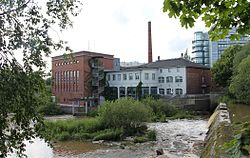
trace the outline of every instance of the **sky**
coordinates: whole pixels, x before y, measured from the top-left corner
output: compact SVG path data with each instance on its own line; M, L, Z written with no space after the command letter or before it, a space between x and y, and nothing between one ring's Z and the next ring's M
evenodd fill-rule
M192 42L195 31L207 31L204 24L200 21L196 23L194 28L190 29L182 28L179 22L179 19L169 18L167 13L163 13L162 9L163 7L163 0L88 0L84 0L81 13L78 17L73 18L74 26L71 28L61 33L60 32L52 31L53 36L58 39L66 40L73 51L92 51L101 53L112 54L117 58L120 58L121 61L128 61L126 62L137 61L143 63L147 63L147 52L148 48L147 43L148 36L147 32L148 28L148 21L151 21L153 61L157 60L158 55L162 59L177 58L188 49L188 51L191 55ZM65 52L54 52L51 56L62 55Z

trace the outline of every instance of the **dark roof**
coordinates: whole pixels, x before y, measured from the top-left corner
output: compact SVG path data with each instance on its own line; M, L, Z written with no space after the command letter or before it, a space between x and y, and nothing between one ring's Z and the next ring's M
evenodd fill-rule
M175 58L173 59L161 60L146 64L138 66L130 67L122 67L121 70L130 70L147 69L160 68L164 68L181 67L190 67L195 68L210 69L209 67L199 64L195 63L185 59L181 58Z

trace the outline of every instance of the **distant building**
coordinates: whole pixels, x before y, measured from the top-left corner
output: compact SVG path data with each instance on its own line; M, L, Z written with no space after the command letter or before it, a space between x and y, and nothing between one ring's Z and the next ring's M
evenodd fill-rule
M65 59L64 55L52 57L52 75L53 83L52 92L54 96L56 96L57 101L61 104L72 104L72 100L77 100L85 98L90 98L94 99L98 102L100 95L104 90L105 83L104 76L104 71L112 71L116 70L116 71L120 69L119 65L120 63L119 59L114 58L113 55L99 53L86 51L82 51L73 53L71 59Z
M243 36L239 39L241 40L236 40L234 41L230 40L229 36L236 33L236 29L234 28L230 31L229 35L226 36L225 39L221 39L217 41L211 41L207 32L203 32L199 31L194 33L194 39L192 42L193 46L192 47L193 51L192 52L193 55L192 60L196 63L212 67L213 63L219 59L224 50L230 46L235 45L243 45L250 41L250 37L246 36Z
M193 47L192 45L193 52L192 50L193 56L192 60L196 63L201 64L207 66L209 66L210 65L209 60L209 37L207 32L202 33L204 32L199 31L194 33L194 40L192 41Z
M140 63L136 61L131 62L127 62L123 61L124 62L120 62L120 66L123 67L130 67L142 65L145 63Z
M235 41L230 40L230 38L229 38L231 34L235 34L236 33L236 29L235 28L233 29L229 32L229 36L228 34L224 39L220 39L217 41L211 41L210 48L210 65L212 66L216 60L217 61L220 57L221 55L224 51L224 50L230 46L235 45L243 45L247 43L249 40L250 42L250 37L248 36L240 36L242 37L238 40L233 40Z
M123 68L119 71L108 72L106 76L110 87L112 87L114 93L115 91L116 98L125 97L127 96L132 97L136 97L136 88L139 82L142 81L142 95L149 94L158 94L164 96L171 96L193 94L204 94L210 92L211 79L210 72L210 68L199 64L194 63L188 60L181 58L175 59L161 60L139 66Z

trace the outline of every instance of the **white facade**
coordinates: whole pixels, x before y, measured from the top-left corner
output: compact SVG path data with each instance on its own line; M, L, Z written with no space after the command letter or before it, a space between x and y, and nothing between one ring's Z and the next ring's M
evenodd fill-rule
M185 95L187 92L186 68L184 67L173 67L171 68L142 68L132 69L130 70L128 69L115 72L108 72L106 76L110 87L116 87L117 89L118 94L118 98L125 96L135 96L135 92L134 91L141 80L142 84L142 93L145 94L149 94L172 95Z

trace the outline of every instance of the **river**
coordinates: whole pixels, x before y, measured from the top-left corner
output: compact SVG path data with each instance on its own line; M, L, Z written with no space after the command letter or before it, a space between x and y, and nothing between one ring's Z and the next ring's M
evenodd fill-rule
M127 158L131 157L136 158L151 158L156 157L156 150L160 148L164 150L164 154L170 158L198 158L201 152L202 146L203 141L206 135L207 129L207 120L191 120L183 119L181 120L171 120L166 123L148 123L148 128L157 130L157 141L153 142L149 142L140 144L127 144L123 142L115 143L117 142L109 142L107 146L107 144L96 144L80 142L75 142L71 141L67 142L63 142L55 144L53 148L49 147L43 140L37 139L31 144L27 142L27 149L26 153L29 158L76 158L74 157L81 158ZM14 155L10 155L9 158L15 157Z

